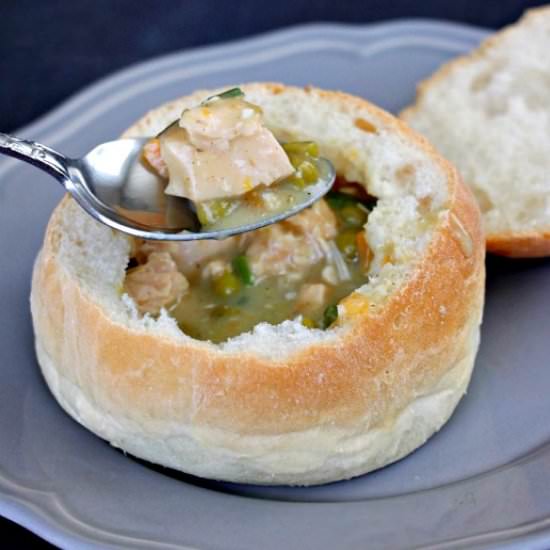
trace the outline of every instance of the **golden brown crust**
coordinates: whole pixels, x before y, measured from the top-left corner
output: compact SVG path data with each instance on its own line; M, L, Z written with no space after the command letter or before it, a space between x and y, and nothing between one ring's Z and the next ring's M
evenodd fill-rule
M486 56L488 51L499 45L501 41L517 28L538 17L548 17L550 13L550 6L544 6L528 10L517 22L490 36L483 41L480 46L470 53L451 60L443 65L432 75L418 84L415 101L399 113L399 119L409 120L419 111L423 104L428 91L431 87L448 78L451 74L465 65L474 63ZM539 231L511 232L494 233L486 234L486 247L488 252L495 254L516 258L543 257L550 255L550 228L547 227Z
M34 273L32 297L33 320L40 344L61 374L91 393L99 410L140 422L146 419L170 419L183 425L204 426L240 436L275 436L328 426L367 431L388 424L416 397L429 394L444 374L467 355L475 352L467 337L479 325L484 289L484 241L478 208L454 167L438 156L426 140L386 113L360 99L342 93L322 92L324 98L352 110L357 106L367 109L425 152L445 172L449 187L448 212L441 218L435 237L404 287L389 298L382 309L371 310L365 297L356 293L346 299L339 323L347 328L336 339L309 345L278 362L252 353L229 353L191 341L185 342L133 329L115 321L62 265L58 256L59 220L70 199L64 199L52 216ZM283 94L294 89L277 84L266 84L272 94ZM329 480L349 477L351 470L329 476Z
M515 258L533 258L550 256L550 230L541 230L540 232L512 233L488 234L486 241L487 251L494 254Z

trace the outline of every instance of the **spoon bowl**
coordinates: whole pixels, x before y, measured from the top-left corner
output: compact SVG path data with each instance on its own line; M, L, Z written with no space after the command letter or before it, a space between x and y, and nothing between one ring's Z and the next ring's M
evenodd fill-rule
M0 133L0 152L32 164L56 178L88 214L106 225L136 237L151 240L182 241L209 239L221 239L260 228L283 220L312 205L329 191L335 181L335 169L327 159L318 159L317 166L320 175L317 182L307 187L302 197L287 209L273 213L262 211L256 219L243 224L206 231L202 230L192 203L187 199L164 194L166 182L146 167L141 161L143 147L151 138L122 139L99 144L81 159L71 159L41 144Z

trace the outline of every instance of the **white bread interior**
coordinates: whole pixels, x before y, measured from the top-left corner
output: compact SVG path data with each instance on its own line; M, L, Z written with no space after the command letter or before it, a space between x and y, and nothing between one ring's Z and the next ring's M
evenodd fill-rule
M482 211L487 237L488 250L500 254L520 257L550 255L550 154L550 7L529 11L518 23L491 37L472 53L445 65L419 86L416 103L400 115L404 120L427 137L441 153L457 166L465 180L472 188Z
M365 228L373 256L369 282L340 303L338 325L326 331L306 328L294 320L274 326L265 323L220 345L196 340L182 333L170 315L140 318L130 298L121 292L131 245L129 238L95 222L70 199L65 198L53 214L34 271L31 301L38 359L47 382L58 401L71 416L104 439L138 457L203 477L251 483L309 485L353 477L397 460L418 447L444 424L465 392L478 348L484 286L484 247L479 211L454 169L436 154L429 144L391 116L364 101L342 94L270 84L243 85L249 100L262 106L266 123L280 139L314 139L342 176L363 183L379 200ZM130 129L126 135L153 135L177 117L185 106L193 105L214 91L202 91L154 110Z

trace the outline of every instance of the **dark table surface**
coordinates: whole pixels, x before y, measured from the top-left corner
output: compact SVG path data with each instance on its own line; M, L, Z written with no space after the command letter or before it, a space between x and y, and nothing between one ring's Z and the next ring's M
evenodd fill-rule
M217 0L176 0L163 2L143 0L0 0L0 131L14 131L47 112L72 94L98 79L126 66L165 53L238 38L301 23L326 21L360 24L399 18L417 17L442 19L497 29L516 20L526 8L544 5L545 1L497 0L392 0L279 0L275 2L260 2L256 0L235 0L228 2ZM0 518L0 532L4 541L9 541L12 548L52 547L10 521Z

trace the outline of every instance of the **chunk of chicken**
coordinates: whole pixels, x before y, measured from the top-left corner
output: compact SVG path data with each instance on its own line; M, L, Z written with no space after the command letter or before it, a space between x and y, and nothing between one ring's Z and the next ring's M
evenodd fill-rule
M254 232L251 238L251 243L247 250L247 255L251 261L251 268L257 281L272 276L287 276L291 279L298 280L306 276L311 267L321 260L325 256L326 242L337 234L337 221L332 211L324 201L319 201L314 206L299 214L281 223L269 226Z
M137 238L133 240L132 245L131 256L135 257L139 264L143 264L147 262L148 257L155 252L165 252L171 254L176 251L178 247L178 243L165 241L150 241Z
M283 276L288 275L293 279L299 279L306 273L308 269L322 258L323 252L319 246L311 246L306 239L279 224L256 230L252 243L246 252L256 281L272 276Z
M175 262L168 252L150 252L145 263L128 271L125 281L125 290L134 301L141 314L148 313L154 315L158 315L163 307L168 309L177 305L189 287L189 283L183 274L179 272Z
M256 133L261 127L261 116L262 112L260 108L244 100L242 96L224 99L217 96L194 108L185 110L180 117L179 125L186 130L190 144L201 150L207 149L228 150L230 141L240 136L250 136Z
M310 316L314 316L321 312L327 302L329 296L330 290L328 286L322 283L317 283L313 284L306 284L300 289L296 303L296 310L301 313Z
M325 200L319 200L311 207L305 210L300 213L285 220L283 224L291 228L299 233L316 239L327 240L333 239L337 234L337 220L334 213Z
M232 237L222 240L210 240L179 242L167 242L136 240L133 250L133 255L140 264L145 263L152 252L165 252L169 254L176 264L178 270L188 278L193 280L209 261L219 258L231 258L243 250L250 238L249 234L236 237Z
M160 137L160 154L169 175L169 183L165 191L168 194L185 197L196 202L239 196L253 189L260 184L269 185L292 174L294 170L284 150L269 130L261 125L261 110L240 98L220 99L184 111L179 122L179 126L168 131ZM146 157L150 164L164 169L158 161L158 152L152 146Z
M213 240L191 241L178 243L174 250L171 252L179 270L187 276L192 278L198 274L208 262L216 259L225 258L231 258L238 254L244 247L249 238L246 234L240 237L231 237L221 240Z

